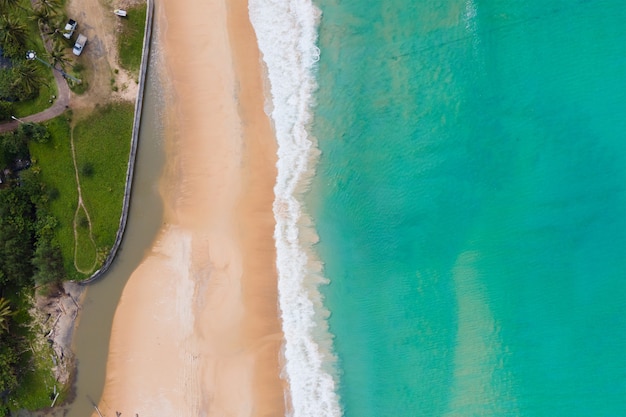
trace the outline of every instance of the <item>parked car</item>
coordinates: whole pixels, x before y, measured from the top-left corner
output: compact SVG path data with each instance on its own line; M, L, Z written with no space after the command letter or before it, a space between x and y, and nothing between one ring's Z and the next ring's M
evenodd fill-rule
M63 35L66 39L70 39L72 36L77 26L77 22L73 19L69 19L65 26Z
M87 38L84 34L79 34L73 48L73 53L78 56L81 54L87 42Z

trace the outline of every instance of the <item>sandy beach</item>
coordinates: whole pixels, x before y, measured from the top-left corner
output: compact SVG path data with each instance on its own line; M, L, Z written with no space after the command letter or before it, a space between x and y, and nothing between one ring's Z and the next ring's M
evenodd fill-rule
M246 0L162 0L156 10L159 44L166 69L163 78L168 95L166 133L167 164L161 183L165 212L162 229L149 253L130 277L116 311L111 338L104 394L98 406L104 415L141 416L284 416L284 382L280 377L279 353L283 337L278 316L273 213L273 188L276 176L276 145L269 119L264 112L263 76L254 31L249 23Z

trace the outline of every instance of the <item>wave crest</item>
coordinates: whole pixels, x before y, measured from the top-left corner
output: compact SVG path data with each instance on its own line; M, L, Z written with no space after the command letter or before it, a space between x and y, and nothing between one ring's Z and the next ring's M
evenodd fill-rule
M278 143L277 181L274 190L275 194L274 211L276 226L274 235L277 251L278 285L282 324L285 337L284 350L285 363L283 371L289 383L291 409L287 414L296 417L333 417L341 415L334 379L327 370L329 354L324 352L313 337L322 333L330 340L325 323L315 322L320 313L320 298L317 286L322 280L309 266L310 261L300 235L300 226L304 219L301 204L296 197L300 186L304 183L318 150L309 136L307 128L312 120L311 108L316 84L313 71L321 53L316 45L318 24L322 13L308 0L249 0L249 14L267 70L272 102L269 107Z

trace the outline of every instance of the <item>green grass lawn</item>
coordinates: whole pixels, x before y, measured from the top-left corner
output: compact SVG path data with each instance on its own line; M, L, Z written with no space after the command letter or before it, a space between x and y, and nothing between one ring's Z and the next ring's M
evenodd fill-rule
M70 279L84 279L101 266L115 240L121 216L130 148L134 110L133 103L114 103L102 107L98 107L86 118L77 122L73 132L78 170L83 200L92 222L92 229L95 245L90 240L85 214L81 211L78 216L78 251L75 255L75 238L73 228L74 217L78 202L78 195L70 144L70 133L71 129L67 114L56 118L46 123L52 134L52 140L45 144L31 143L30 149L34 167L40 169L41 179L53 193L55 198L51 199L51 211L60 223L55 236L61 248L65 269ZM75 269L75 260L80 269L90 272L84 275Z
M48 86L42 86L39 91L39 95L35 98L30 100L17 102L13 103L14 115L18 117L23 117L38 113L50 107L54 103L49 103L53 95L57 96L57 87L52 76Z
M81 271L91 272L95 271L97 256L97 248L94 241L91 238L87 218L83 209L81 208L78 213L77 217L76 242L77 248L81 248L76 253L75 266Z
M67 113L45 123L51 134L51 140L45 144L31 143L29 146L34 168L40 169L40 178L47 186L49 193L53 195L50 202L50 208L53 214L59 221L59 226L56 231L55 236L61 248L65 269L70 279L80 278L74 267L74 250L73 219L77 204L78 198L76 183L70 145L70 125L68 121L69 115Z
M114 242L119 226L125 188L126 174L129 158L134 112L134 106L130 103L114 103L98 108L87 118L78 122L74 130L74 140L78 167L84 203L92 222L92 230L99 259L98 268L103 260L103 254L107 254Z
M118 48L120 63L122 67L136 74L139 70L141 62L143 42L147 8L146 4L140 6L131 8L127 10L128 13L126 18L122 18L122 31L118 38Z

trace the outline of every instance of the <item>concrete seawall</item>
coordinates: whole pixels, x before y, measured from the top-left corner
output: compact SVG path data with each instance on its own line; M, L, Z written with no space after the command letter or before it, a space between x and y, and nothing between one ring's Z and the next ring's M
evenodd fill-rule
M135 106L133 128L131 140L131 146L127 171L122 213L115 241L102 267L92 274L88 279L77 282L83 285L89 284L101 278L108 270L115 259L118 250L122 242L127 222L129 208L131 201L131 193L136 156L141 120L145 84L148 67L152 33L154 7L153 0L147 0L147 5L146 20L139 78L139 87Z

